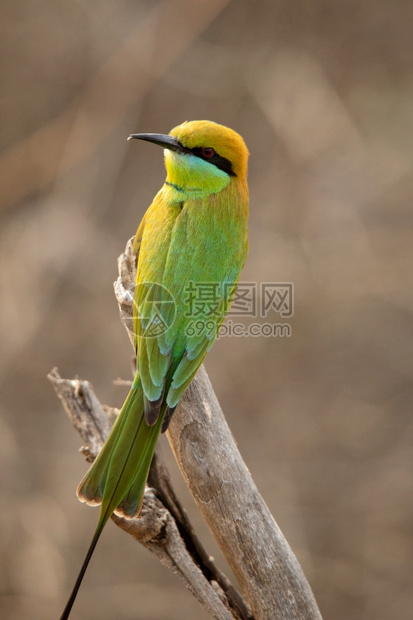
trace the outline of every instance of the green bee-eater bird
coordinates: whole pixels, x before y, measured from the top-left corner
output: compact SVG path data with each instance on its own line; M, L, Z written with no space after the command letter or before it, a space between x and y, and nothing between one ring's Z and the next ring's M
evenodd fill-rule
M137 258L137 275L134 302L134 330L137 366L134 382L116 421L101 451L79 486L77 492L79 499L91 505L101 504L100 515L94 536L61 620L68 618L82 580L102 530L114 511L129 518L139 515L150 465L159 433L166 430L179 400L195 375L214 340L227 311L247 253L248 186L247 181L248 151L241 136L227 127L208 121L191 121L177 126L168 134L133 134L129 136L163 146L167 174L165 182L147 211L135 235L134 248Z

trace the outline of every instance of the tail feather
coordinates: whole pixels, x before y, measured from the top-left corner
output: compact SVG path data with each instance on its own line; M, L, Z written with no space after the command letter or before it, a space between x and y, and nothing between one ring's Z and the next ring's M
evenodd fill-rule
M129 518L134 518L139 514L144 494L145 486L153 456L159 434L161 429L163 417L163 412L161 412L155 426L149 427L145 425L146 429L151 429L147 432L148 438L143 448L140 442L139 443L137 458L139 462L135 475L127 493L116 509L116 513Z
M98 505L102 503L102 500L110 462L110 458L118 439L119 435L122 431L127 421L126 411L128 402L133 397L132 390L131 390L107 438L103 447L92 465L78 485L76 493L80 501L92 505Z
M162 424L163 414L162 410L155 425L149 427L144 418L144 397L141 383L138 379L134 384L101 451L79 486L77 492L80 500L90 504L101 504L101 520L108 513L107 519L119 506L119 512L130 518L137 515L140 507L149 470L156 444Z
M139 422L139 401L142 397L142 390L139 383L136 390L131 389L119 414L103 446L96 459L79 484L77 490L77 495L80 501L84 502L90 505L97 505L102 503L112 456L126 426L131 427L133 422L138 426ZM130 415L135 410L138 414L134 420L134 416Z
M92 505L101 504L99 520L90 546L61 619L68 619L88 565L100 536L106 523L115 510L121 514L130 518L138 515L143 499L145 486L156 444L162 425L166 405L163 406L157 421L153 426L148 426L144 418L144 402L142 385L138 378L134 383L102 450L76 490L80 500Z

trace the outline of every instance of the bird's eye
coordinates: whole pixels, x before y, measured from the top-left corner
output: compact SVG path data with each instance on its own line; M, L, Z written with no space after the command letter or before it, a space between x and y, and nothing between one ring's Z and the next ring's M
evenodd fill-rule
M202 156L206 158L212 158L215 153L214 149L211 147L203 147L201 150Z

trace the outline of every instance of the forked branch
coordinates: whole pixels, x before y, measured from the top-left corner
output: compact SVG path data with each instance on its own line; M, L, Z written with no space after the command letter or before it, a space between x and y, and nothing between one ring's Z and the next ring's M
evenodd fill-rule
M185 393L173 418L167 434L180 469L201 512L239 582L245 602L226 578L217 568L201 546L173 490L167 471L157 457L152 468L142 510L138 519L128 520L113 516L114 521L150 550L181 579L213 617L218 619L241 618L300 620L322 620L309 584L298 562L260 495L234 441L205 370L202 366L195 379ZM86 454L90 459L95 457L108 431L108 417L87 382L62 380L54 370L49 376L70 417L87 445ZM129 241L125 251L119 259L119 277L114 286L124 324L133 340L131 325L133 291L135 279L135 258Z

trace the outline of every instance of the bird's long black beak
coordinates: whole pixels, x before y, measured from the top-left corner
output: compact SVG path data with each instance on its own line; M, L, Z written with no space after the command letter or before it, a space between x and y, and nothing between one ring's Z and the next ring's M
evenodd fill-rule
M138 134L131 134L128 138L128 140L133 139L139 139L154 143L167 149L181 153L186 152L186 150L179 141L175 138L169 135L152 133L140 133Z

